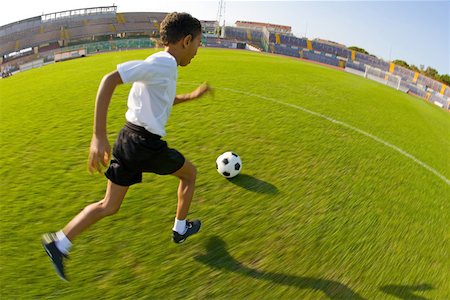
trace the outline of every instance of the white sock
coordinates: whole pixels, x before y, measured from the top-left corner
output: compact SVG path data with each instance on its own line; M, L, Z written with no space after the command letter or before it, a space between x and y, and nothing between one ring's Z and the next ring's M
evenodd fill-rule
M177 232L182 235L186 232L187 228L186 227L186 220L179 220L175 218L174 227L173 225L173 230Z
M72 246L72 244L71 242L66 236L63 232L62 230L56 233L57 239L55 242L56 246L58 249L59 250L66 255L68 254Z

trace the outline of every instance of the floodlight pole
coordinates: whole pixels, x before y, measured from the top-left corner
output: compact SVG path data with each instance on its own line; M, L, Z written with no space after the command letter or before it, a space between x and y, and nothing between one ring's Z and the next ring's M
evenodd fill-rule
M391 62L391 57L392 49L392 45L390 45L389 54L389 62Z
M217 14L217 18L216 16L219 26L220 26L222 19L223 16L223 25L225 25L225 18L224 20L225 12L225 2L224 0L220 0L219 3L218 11Z

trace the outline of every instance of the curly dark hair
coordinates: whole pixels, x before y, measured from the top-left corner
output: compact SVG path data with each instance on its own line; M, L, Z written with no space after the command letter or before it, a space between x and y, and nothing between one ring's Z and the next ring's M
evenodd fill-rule
M201 24L199 20L193 17L187 13L180 13L174 12L167 15L161 23L160 30L160 35L162 43L166 46L170 44L175 43L187 36L191 34L193 38L196 38L198 34L201 34L202 30Z

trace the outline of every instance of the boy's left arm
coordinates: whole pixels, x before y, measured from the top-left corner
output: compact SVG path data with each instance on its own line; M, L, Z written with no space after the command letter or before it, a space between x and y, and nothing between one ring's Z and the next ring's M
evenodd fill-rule
M208 92L212 92L212 88L206 82L202 84L196 89L190 93L186 94L176 95L173 105L177 104L191 100L199 98Z

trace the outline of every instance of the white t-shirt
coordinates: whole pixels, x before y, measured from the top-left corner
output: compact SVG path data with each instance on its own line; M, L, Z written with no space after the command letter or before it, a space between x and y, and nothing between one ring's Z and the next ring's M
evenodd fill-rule
M134 124L143 127L150 132L161 136L165 136L165 126L171 111L176 94L177 67L177 63L174 57L167 52L162 51L154 54L142 61L130 61L118 65L117 69L123 82L133 84L128 97L128 110L126 113L126 120Z

